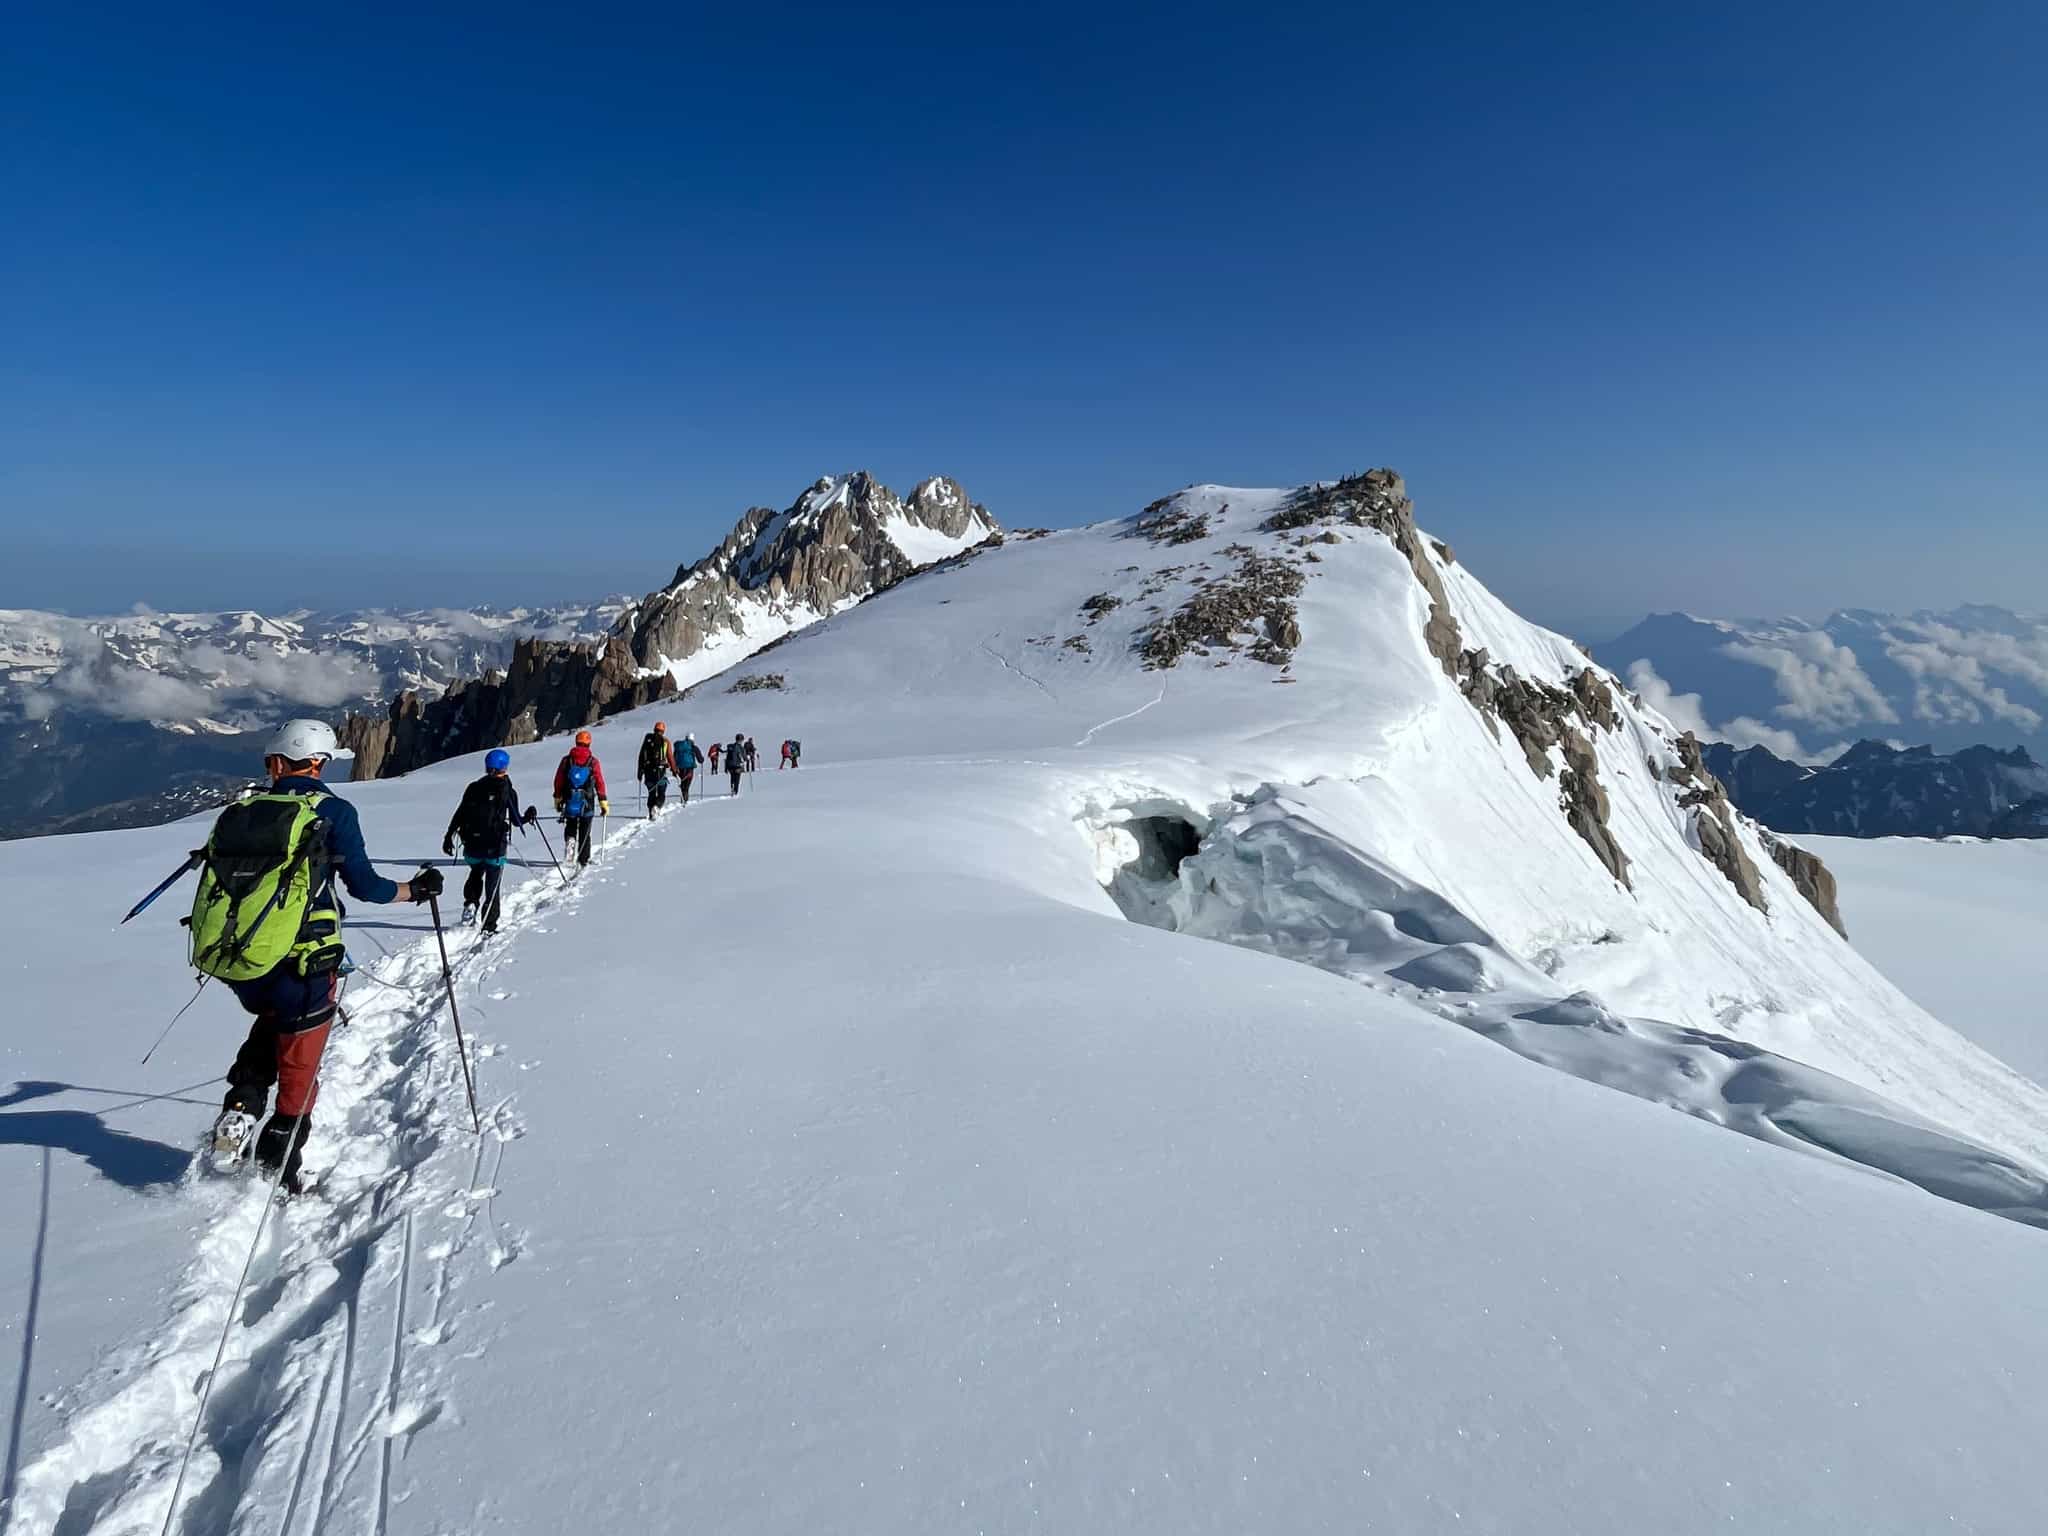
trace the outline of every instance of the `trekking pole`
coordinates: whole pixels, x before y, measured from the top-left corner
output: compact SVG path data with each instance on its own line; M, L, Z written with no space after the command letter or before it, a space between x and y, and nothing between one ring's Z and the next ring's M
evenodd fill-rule
M324 1063L327 1037L323 1035L320 1050L313 1066L308 1107L299 1126L290 1135L261 1210L251 1244L226 1313L213 1362L200 1389L191 1429L182 1456L160 1536L170 1536L198 1434L224 1357L226 1345L240 1311L240 1303L273 1206L277 1203L293 1153L310 1136L310 1103L317 1098L319 1079ZM346 1020L339 1005L344 984L338 984L335 995L336 1015Z
M162 1045L175 1025L196 1002L212 977L209 973L201 976L198 986L186 1004L178 1010L164 1028L141 1060L141 1065L147 1065L158 1048Z
M183 863L128 910L117 926L124 924L150 906L154 901L187 873L203 861L205 849L192 850Z
M545 834L544 825L537 820L533 824L535 830L539 832L552 861L566 889L571 883Z
M445 944L445 937L438 905L438 896L430 896L429 902L441 958L448 1001L475 1132L481 1135L481 1124L453 986L452 973Z

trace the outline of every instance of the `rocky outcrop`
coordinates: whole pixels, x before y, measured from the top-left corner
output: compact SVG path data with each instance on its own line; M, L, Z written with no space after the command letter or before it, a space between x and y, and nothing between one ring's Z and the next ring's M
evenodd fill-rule
M800 627L897 583L926 564L1002 538L997 522L954 481L943 477L925 480L904 500L865 472L820 479L783 512L752 507L712 555L679 569L668 588L649 595L619 622L639 666L652 670L686 662L718 637Z
M1690 731L1677 741L1678 764L1670 771L1670 781L1680 787L1678 806L1695 811L1693 826L1694 839L1702 853L1724 876L1749 905L1766 914L1770 910L1760 874L1742 846L1724 787L1704 765L1701 745Z
M348 716L341 728L342 743L356 751L355 778L389 777L462 753L527 742L675 694L675 670L719 640L733 661L898 582L918 570L1002 540L997 524L954 480L929 478L905 500L864 472L819 480L783 512L751 508L710 556L679 568L672 583L629 607L599 646L521 640L506 670L452 684L440 698L402 691L382 714Z
M1790 878L1800 893L1829 923L1841 936L1848 937L1840 912L1836 879L1821 859L1810 851L1779 838L1765 831L1762 839L1775 864Z
M1539 779L1559 778L1560 812L1618 882L1631 887L1630 862L1609 825L1609 800L1598 774L1597 752L1587 731L1615 732L1620 723L1611 688L1604 677L1589 667L1573 675L1566 687L1547 685L1519 676L1512 667L1494 665L1484 649L1459 652L1456 674L1464 694L1496 736L1504 725L1520 746L1531 770Z
M601 645L570 645L538 640L519 641L508 669L455 685L432 700L409 690L396 696L383 716L349 715L339 731L341 744L355 753L353 777L358 780L395 776L451 756L529 742L673 695L677 689L669 674L642 675L623 637L615 633Z
M1148 671L1171 668L1188 652L1205 655L1212 649L1241 650L1252 659L1284 667L1302 640L1294 603L1306 580L1301 570L1287 559L1262 555L1244 544L1231 544L1223 552L1237 562L1229 573L1213 580L1197 577L1199 588L1172 613L1137 636L1136 647Z
M1463 640L1438 571L1415 524L1413 501L1406 495L1404 479L1391 469L1379 468L1340 480L1303 487L1261 525L1266 532L1285 532L1317 525L1339 524L1379 531L1405 556L1432 604L1423 632L1424 643L1450 678L1458 679Z

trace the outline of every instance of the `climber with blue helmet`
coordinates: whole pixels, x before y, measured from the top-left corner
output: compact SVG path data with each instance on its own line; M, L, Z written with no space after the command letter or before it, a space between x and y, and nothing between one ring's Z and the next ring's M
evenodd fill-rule
M455 840L460 837L469 874L463 890L464 905L461 920L465 925L476 921L481 914L483 933L495 933L499 921L502 872L509 851L511 827L518 826L522 832L537 821L537 811L529 806L522 812L509 775L510 755L500 747L485 756L485 774L468 785L444 835L443 854L453 857Z

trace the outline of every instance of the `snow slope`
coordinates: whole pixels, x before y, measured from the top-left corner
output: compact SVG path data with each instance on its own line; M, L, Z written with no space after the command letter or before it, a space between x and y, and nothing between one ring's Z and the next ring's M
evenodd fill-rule
M1113 526L1015 543L913 580L737 669L786 684L736 695L719 679L659 712L700 739L801 737L807 764L618 837L573 892L523 869L496 949L457 960L488 1130L472 1138L416 912L356 911L356 950L385 985L358 985L309 1154L326 1196L285 1210L260 1261L188 1481L182 1530L763 1530L2034 1531L2048 1236L1830 1155L1793 1153L1520 1059L1454 1016L1510 993L1598 996L1606 1018L1557 1030L1651 1041L1648 1022L1784 1052L1824 1108L1866 1093L1892 1132L1922 1120L1999 1150L1981 1166L2039 1167L2040 1095L1897 995L1761 860L1771 911L1757 912L1685 842L1689 823L1648 769L1658 726L1631 711L1596 746L1635 888L1613 882L1511 743L1496 740L1421 645L1422 589L1379 534L1343 532L1300 594L1301 643L1287 672L1223 650L1146 672L1129 645L1274 499L1208 490L1210 546L1158 546ZM38 1239L0 1278L0 1317L25 1320L10 1532L159 1530L194 1402L261 1194L182 1172L241 1026L231 1007L205 997L140 1082L131 1063L185 993L171 900L108 939L78 914L117 914L190 846L192 825L0 847L15 1017L3 1044L0 1221ZM1263 838L1315 853L1348 915L1322 955L1288 949L1307 900L1220 944L1130 921L1146 821L1187 818L1216 873ZM347 789L394 868L432 851L471 763ZM1574 656L1445 568L1466 633L1534 676L1565 676ZM560 743L514 749L514 778L537 799ZM598 730L601 755L622 770L652 712ZM1375 911L1435 980L1403 981ZM1090 626L1079 605L1114 586L1125 600Z
M1805 838L1841 878L1843 907L1857 946L1900 988L1960 1032L2039 1083L2048 1082L2048 955L2042 937L2048 926L2048 843L2033 841Z

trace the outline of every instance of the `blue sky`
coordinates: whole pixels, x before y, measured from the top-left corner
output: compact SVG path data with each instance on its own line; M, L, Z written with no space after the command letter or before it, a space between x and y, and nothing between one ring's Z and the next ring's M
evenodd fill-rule
M2038 606L2048 544L2048 7L1997 3L1402 7L642 7L44 7L11 16L0 164L0 510L13 530L0 604L72 607L521 600L650 588L755 503L785 504L817 474L865 466L896 485L947 472L1013 525L1118 516L1185 482L1287 483L1388 462L1406 473L1424 520L1512 601L1551 621L1589 624L1674 605L1724 613L1985 601Z

